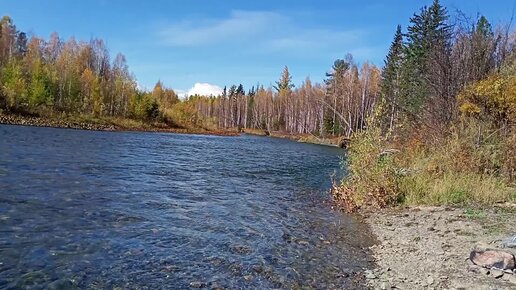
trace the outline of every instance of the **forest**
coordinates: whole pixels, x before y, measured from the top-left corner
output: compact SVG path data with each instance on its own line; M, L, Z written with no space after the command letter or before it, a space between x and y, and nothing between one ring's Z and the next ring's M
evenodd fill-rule
M149 121L162 121L171 126L201 127L208 129L220 128L225 129L262 129L268 131L281 131L292 134L313 134L321 136L347 136L365 126L366 120L380 96L380 69L368 63L357 65L350 54L341 60L336 60L324 84L314 84L307 78L298 88L294 87L289 70L285 67L276 86L268 88L258 85L246 91L242 85L232 85L219 96L193 96L181 101L173 90L165 87L159 80L151 92L138 90L136 79L130 72L124 55L119 53L111 61L109 51L102 39L92 39L88 42L71 39L65 41L55 32L47 40L18 31L12 19L5 15L1 20L0 49L0 109L7 113L50 116L73 115L120 117Z
M135 77L129 72L125 56L119 52L112 61L104 41L100 39L91 39L88 43L71 38L66 41L62 40L57 33L53 33L47 41L34 35L29 38L25 32L18 31L12 19L5 15L0 22L0 108L9 113L24 114L34 114L48 116L59 116L63 114L97 116L117 116L145 120L150 120L163 117L160 111L171 107L179 101L175 92L158 81L152 92L138 90Z
M0 22L0 109L1 114L35 115L57 118L64 115L78 115L96 117L116 117L162 123L172 127L213 129L279 131L293 135L306 134L322 137L346 136L351 138L348 163L350 178L335 183L333 195L350 211L367 205L384 206L400 202L425 203L458 203L469 201L492 203L515 198L516 138L514 127L516 119L516 35L510 23L493 26L485 16L469 17L459 12L452 14L437 0L430 5L423 7L412 16L407 29L397 26L383 68L367 62L359 63L349 54L329 65L324 83L314 83L308 78L300 84L294 84L289 69L285 66L274 86L268 87L259 84L247 89L240 84L226 86L220 96L190 96L182 100L159 80L151 92L139 89L123 55L118 53L112 61L104 40L79 41L73 38L64 41L55 32L47 40L18 31L12 19L5 15Z

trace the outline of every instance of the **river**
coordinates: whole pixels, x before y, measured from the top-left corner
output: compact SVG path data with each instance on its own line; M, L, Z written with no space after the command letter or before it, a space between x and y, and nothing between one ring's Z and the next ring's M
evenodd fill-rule
M186 289L194 287L241 289L350 288L360 287L351 274L367 266L370 258L364 249L369 243L367 228L352 217L332 209L328 194L331 174L341 175L340 160L344 150L266 137L251 136L229 137L131 132L106 132L0 125L0 288L125 289Z

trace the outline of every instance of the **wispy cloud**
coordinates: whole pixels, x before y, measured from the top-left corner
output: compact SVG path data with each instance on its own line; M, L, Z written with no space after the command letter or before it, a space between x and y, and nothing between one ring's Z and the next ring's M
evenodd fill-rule
M313 52L317 50L321 53L328 53L338 47L347 47L349 51L363 46L363 41L367 35L367 31L359 29L351 29L345 30L330 28L315 28L307 27L297 18L275 12L259 11L232 11L227 17L222 19L186 20L177 23L166 25L158 30L158 34L161 44L176 47L202 47L208 45L221 45L255 53L264 53L279 52L289 50L294 53Z
M295 26L292 26L289 33L276 38L272 38L265 42L264 47L266 49L272 50L293 49L302 50L325 49L331 47L353 45L360 42L367 32L363 30L354 30L340 31L328 29L302 29Z
M172 46L200 46L239 40L251 37L258 34L262 34L268 31L272 25L278 24L285 20L281 15L271 12L249 11L232 11L227 19L198 19L182 21L182 22L170 25L161 29L158 34L163 43Z

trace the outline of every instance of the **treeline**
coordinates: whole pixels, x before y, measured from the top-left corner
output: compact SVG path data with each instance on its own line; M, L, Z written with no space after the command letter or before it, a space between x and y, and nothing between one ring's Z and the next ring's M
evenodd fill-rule
M467 86L501 70L513 58L514 36L506 26L494 29L484 15L473 21L460 14L451 19L447 11L437 0L431 6L423 8L410 19L410 25L404 33L398 25L383 70L367 63L358 66L350 55L335 61L323 84L314 84L308 79L296 88L292 82L287 66L275 86L267 88L258 85L246 92L242 85L225 88L221 96L210 97L194 96L189 100L192 111L196 112L195 121L206 126L216 126L220 128L253 128L267 130L278 130L296 134L312 134L324 136L349 135L368 127L368 120L374 115L376 121L381 123L383 131L393 131L399 127L423 126L434 131L443 131L460 116L459 106L463 105L457 97Z
M259 85L246 92L242 85L234 85L224 89L222 95L213 97L192 96L189 100L196 109L199 115L196 120L205 125L209 124L222 128L244 128L261 129L269 131L282 131L293 134L311 134L323 136L349 135L354 132L363 128L367 125L367 120L380 96L380 71L376 66L365 63L359 67L354 61L350 54L343 60L336 60L324 84L314 84L307 78L297 89L292 82L288 67L284 68L280 78L273 87L265 88Z
M479 16L474 22L461 16L453 19L438 0L434 0L431 6L426 6L410 18L410 23L405 32L398 26L381 74L381 97L371 116L368 129L354 135L349 147L347 164L350 176L334 186L333 195L349 212L367 206L383 207L400 203L421 204L485 205L516 200L516 34L509 26L494 28L485 17Z
M410 25L405 33L398 25L382 74L382 94L385 104L382 123L385 129L394 130L397 125L410 124L433 129L444 129L459 117L458 107L460 103L457 97L466 86L500 72L503 66L514 62L514 33L510 34L509 27L494 30L486 18L481 15L476 22L458 19L451 20L447 10L436 0L430 7L424 7L410 19Z
M484 16L472 21L460 15L452 19L444 7L436 0L431 6L423 8L411 18L409 27L404 31L398 27L382 70L366 62L358 65L350 54L336 61L329 69L324 83L313 83L308 78L296 87L292 82L290 71L285 67L274 87L257 85L246 90L241 84L225 87L221 96L191 96L182 102L173 90L165 87L159 80L151 92L139 90L134 76L129 72L125 57L119 53L112 61L104 42L96 38L86 43L72 38L65 42L54 32L47 41L18 31L9 17L4 17L0 22L0 109L16 113L54 114L58 113L100 116L118 116L144 120L160 120L172 125L227 129L231 128L252 129L324 136L349 136L379 123L383 133L401 134L417 127L439 132L445 131L464 114L491 116L495 110L498 121L507 125L514 109L508 109L511 96L488 101L482 88L490 85L494 95L507 84L511 65L514 61L514 34L507 28L493 28ZM477 89L470 86L487 78Z
M88 42L78 41L72 38L64 42L55 32L47 40L34 36L28 37L26 33L18 31L11 18L4 16L0 22L0 108L9 112L51 115L57 113L128 117L145 120L164 118L162 111L180 101L173 90L165 88L159 81L152 92L145 92L138 89L134 76L129 72L125 56L118 53L111 62L109 51L103 40L93 39Z

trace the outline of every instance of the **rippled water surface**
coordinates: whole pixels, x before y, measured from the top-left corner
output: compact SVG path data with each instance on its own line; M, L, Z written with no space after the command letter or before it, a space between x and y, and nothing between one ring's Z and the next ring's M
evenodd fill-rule
M327 191L330 185L330 174L339 169L341 149L297 143L285 140L254 136L225 137L146 133L99 132L0 125L0 288L39 288L142 289L183 289L191 287L222 288L343 288L358 287L347 274L365 267L368 258L363 248L367 241L367 234L362 225L350 217L330 208Z

